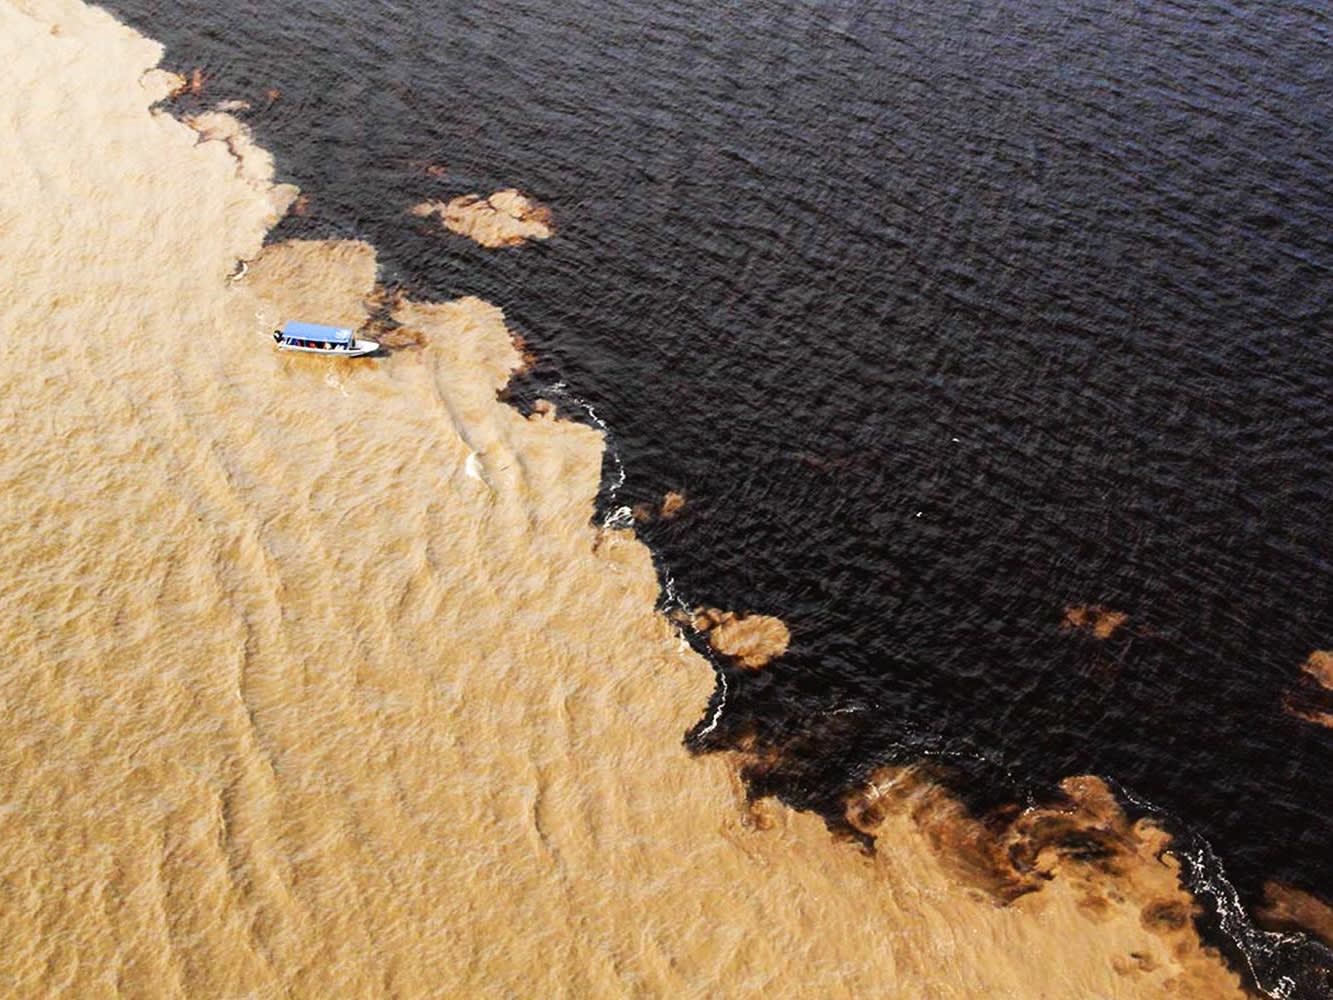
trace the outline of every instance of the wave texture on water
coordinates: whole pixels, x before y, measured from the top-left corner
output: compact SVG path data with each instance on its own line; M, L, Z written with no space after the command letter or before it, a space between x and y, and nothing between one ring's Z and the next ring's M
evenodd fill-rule
M99 11L68 0L0 0L4 250L9 276L0 323L20 348L0 372L2 592L9 615L0 674L0 839L6 857L0 978L13 995L612 995L801 992L809 995L1032 996L1241 996L1240 982L1199 939L1162 831L1125 818L1094 780L1080 786L1124 848L1114 869L1091 881L1077 849L1042 861L1051 879L1002 908L968 889L908 808L875 807L876 853L831 838L818 818L747 800L725 756L690 757L678 737L701 714L714 674L657 611L658 581L647 547L594 518L604 445L597 430L540 412L527 417L496 399L522 361L502 310L475 297L426 302L384 289L374 249L357 241L262 241L296 191L272 185L272 163L236 124L215 117L202 133L151 107L180 82L154 69L162 50ZM274 352L268 332L290 316L384 328L397 346L383 357L347 364ZM952 808L930 786L914 786L936 810Z

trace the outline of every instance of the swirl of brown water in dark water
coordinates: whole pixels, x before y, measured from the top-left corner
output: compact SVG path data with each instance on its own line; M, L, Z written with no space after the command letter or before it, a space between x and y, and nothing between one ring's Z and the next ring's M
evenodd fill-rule
M1104 773L1214 848L1247 906L1270 879L1333 897L1332 734L1283 712L1283 698L1311 651L1333 644L1333 401L1330 22L1320 4L1126 4L795 6L492 4L447 14L410 4L339 11L315 4L227 6L118 0L109 7L167 42L178 65L203 64L213 96L252 98L251 122L312 201L286 233L364 233L399 280L434 297L474 291L502 304L542 360L528 379L534 397L561 378L607 421L628 477L613 505L650 502L683 487L689 508L642 529L690 603L779 615L793 632L789 653L760 672L727 670L727 703L692 735L701 750L748 741L779 754L759 789L836 816L843 792L883 763L941 751L956 763L977 809L1077 773ZM560 238L513 252L487 253L406 215L411 204L515 184L553 206ZM1097 605L1127 616L1106 638L1061 626L1068 607Z

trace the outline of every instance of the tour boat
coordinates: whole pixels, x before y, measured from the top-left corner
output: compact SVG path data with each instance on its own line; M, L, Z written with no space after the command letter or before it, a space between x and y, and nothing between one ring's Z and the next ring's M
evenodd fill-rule
M300 322L286 322L281 330L274 332L273 337L279 349L351 357L369 354L378 350L380 346L376 341L357 338L352 330L319 324Z

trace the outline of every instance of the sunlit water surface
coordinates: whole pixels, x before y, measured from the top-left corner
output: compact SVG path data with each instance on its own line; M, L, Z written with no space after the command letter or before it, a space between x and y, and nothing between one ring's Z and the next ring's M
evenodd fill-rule
M1333 644L1333 346L1329 304L1333 286L1333 55L1327 9L1312 3L865 4L528 3L218 4L115 0L109 8L168 45L168 64L208 71L203 103L244 97L250 123L311 200L277 235L362 235L379 248L387 277L424 296L477 293L501 305L541 359L514 401L557 395L556 382L593 405L612 433L604 513L681 489L689 497L685 515L642 528L684 601L781 615L795 634L790 654L758 674L728 671L718 724L689 738L702 750L752 735L783 750L785 764L760 789L833 815L839 794L876 764L934 754L954 762L976 802L1042 792L1063 775L1092 772L1114 779L1131 807L1161 811L1198 852L1211 846L1247 907L1269 878L1333 896L1333 822L1328 811L1333 734L1283 712L1307 654ZM517 185L554 208L558 238L516 251L487 252L406 214L420 200ZM1065 607L1090 603L1125 612L1128 622L1106 641L1060 627ZM1248 947L1291 969L1322 958L1292 941L1279 946L1248 931ZM1216 864L1191 868L1207 904L1229 910Z

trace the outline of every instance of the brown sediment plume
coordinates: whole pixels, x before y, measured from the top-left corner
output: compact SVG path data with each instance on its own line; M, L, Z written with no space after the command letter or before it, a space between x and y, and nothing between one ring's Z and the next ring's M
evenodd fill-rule
M1049 804L998 809L976 817L942 784L931 766L885 768L846 800L846 819L856 830L875 838L876 849L894 851L900 834L892 821L908 818L915 829L922 831L937 859L963 883L976 887L1001 905L1038 912L1042 895L1057 891L1062 903L1090 921L1122 926L1136 922L1152 939L1112 957L1112 965L1120 975L1140 976L1175 967L1161 988L1186 996L1222 995L1235 990L1233 978L1219 969L1218 956L1202 943L1194 924L1200 909L1181 883L1179 863L1168 852L1170 836L1148 819L1130 822L1104 782L1093 776L1070 777L1061 782L1062 800Z
M1100 640L1110 639L1127 621L1129 617L1126 613L1098 605L1076 605L1066 607L1062 623L1066 629L1082 631Z
M960 878L1006 903L1040 889L1061 871L1092 898L1099 897L1100 887L1082 876L1091 868L1101 875L1124 876L1126 858L1143 845L1145 832L1151 830L1153 851L1166 846L1165 836L1145 822L1142 828L1133 828L1105 784L1093 777L1070 778L1061 783L1062 800L1053 804L1025 808L1005 807L983 816L973 816L930 767L884 769L847 800L847 819L854 828L872 837L883 822L886 810L907 810L937 850L943 862L953 867Z
M519 357L519 364L513 375L521 375L530 371L538 363L538 356L528 343L526 338L517 332L511 331L511 340Z
M409 160L408 166L432 178L440 179L448 176L449 168L447 163L430 160ZM426 212L417 212L423 215L432 213Z
M411 209L413 214L422 217L438 214L446 228L489 248L513 247L532 240L545 240L554 233L550 209L514 189L505 189L484 197L475 193L456 197L447 202L429 201L418 204Z
M1295 703L1289 699L1284 704L1284 710L1290 715L1303 721L1327 728L1333 728L1333 711L1307 707Z
M683 493L676 491L668 491L664 496L660 509L660 518L667 520L673 520L686 506L686 497Z
M695 609L692 625L695 630L706 634L709 644L714 650L750 670L759 670L787 650L790 640L790 633L785 623L776 617L752 613L747 614L702 607Z
M265 224L270 226L283 216L301 193L294 184L273 184L273 163L271 154L255 143L250 129L242 122L230 115L220 111L210 111L186 118L184 122L198 134L200 143L220 145L232 158L237 175L266 200L269 210L265 216Z
M1288 689L1283 695L1281 702L1283 710L1286 714L1301 721L1328 728L1333 728L1333 694L1328 689L1309 683Z
M289 320L307 321L359 329L368 322L375 307L386 309L386 298L376 284L377 266L375 251L369 244L358 241L310 241L300 240L266 246L250 263L244 279L237 280L256 298L259 315L275 317L268 324L276 327ZM364 294L357 294L363 288L369 290Z
M520 360L500 309L476 299L430 304L377 293L373 251L362 243L296 244L259 252L276 210L270 160L223 122L218 142L149 107L165 95L158 45L75 0L0 1L0 121L19 123L23 142L0 143L0 245L8 261L0 324L23 354L0 370L0 414L13 447L0 451L0 598L8 609L0 667L0 828L5 864L0 979L14 996L623 996L1159 997L1205 968L1210 999L1241 995L1234 976L1185 937L1174 950L1128 896L1095 913L1063 872L1006 907L961 880L909 814L886 815L872 856L830 838L821 819L774 806L750 807L730 760L689 756L680 743L711 697L714 674L659 614L652 554L629 533L593 526L604 439L580 423L524 417L495 398ZM289 314L351 324L386 312L422 349L351 362L276 353L267 334ZM1174 881L1170 863L1131 855L1123 863Z
M1279 881L1271 881L1265 884L1263 902L1255 911L1256 922L1267 929L1286 932L1294 931L1311 933L1333 948L1333 906L1316 895Z
M1327 728L1333 728L1333 653L1315 649L1301 666L1304 677L1284 693L1282 703L1284 712L1297 719Z
M647 523L659 518L663 520L674 520L686 506L686 498L683 493L676 491L668 491L659 505L655 506L647 502L641 502L634 505L632 509L632 515L635 521L641 523Z
M1316 650L1311 653L1302 667L1303 671L1318 682L1323 688L1333 691L1333 652L1321 650Z
M208 74L200 67L195 67L187 77L181 76L176 77L178 82L171 91L169 96L174 98L188 94L192 96L201 96L208 79Z
M140 78L140 83L143 88L155 94L155 102L164 100L176 96L187 84L186 78L176 73L160 68L155 68L144 71Z
M419 349L425 347L428 342L428 338L425 332L408 328L394 323L380 323L372 322L366 331L369 338L374 340L384 349L393 351Z
M407 299L401 286L377 284L363 302L370 318L363 329L369 338L375 340L383 348L390 351L413 350L424 348L430 342L425 333L402 325L392 315Z

